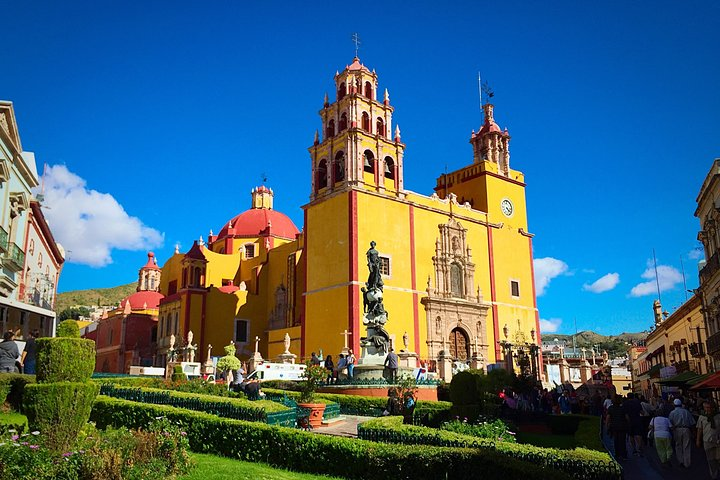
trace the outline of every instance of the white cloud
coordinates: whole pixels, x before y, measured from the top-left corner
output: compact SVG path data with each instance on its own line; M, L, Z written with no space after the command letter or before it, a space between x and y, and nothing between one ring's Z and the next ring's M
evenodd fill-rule
M588 291L595 293L600 293L608 291L614 289L620 281L619 273L608 273L597 280L591 284L583 284L583 290Z
M698 260L704 257L704 251L703 247L699 246L690 251L688 254L688 258L692 260Z
M552 279L560 275L565 274L568 270L568 265L561 260L550 257L543 258L537 258L533 260L536 291L536 296L542 296Z
M562 320L558 318L552 318L550 319L540 319L539 323L540 329L541 334L548 333L553 333L557 331L561 324Z
M673 289L675 286L683 281L682 273L673 267L665 265L657 265L657 283L655 276L655 270L650 261L648 262L648 268L642 273L641 278L648 280L638 284L631 289L630 296L637 297L656 294L658 289L658 284L661 292Z
M99 267L112 263L111 253L113 249L130 250L141 250L161 246L164 237L158 231L143 224L139 218L130 216L112 195L88 189L85 180L71 172L63 165L56 165L48 168L44 177L44 212L56 240L65 248L69 262Z

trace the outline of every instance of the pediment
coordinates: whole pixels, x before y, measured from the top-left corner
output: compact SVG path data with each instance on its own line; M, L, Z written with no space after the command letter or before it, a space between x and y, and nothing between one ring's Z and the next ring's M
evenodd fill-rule
M16 120L12 103L10 102L0 101L0 129L3 130L18 151L22 151L19 134L18 133Z

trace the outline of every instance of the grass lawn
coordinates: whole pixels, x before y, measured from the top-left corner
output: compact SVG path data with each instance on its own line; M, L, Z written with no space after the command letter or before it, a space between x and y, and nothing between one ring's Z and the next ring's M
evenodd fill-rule
M574 435L567 435L547 434L523 432L518 432L516 436L518 443L534 445L540 447L564 449L574 449L577 445Z
M205 454L193 454L192 458L197 462L197 467L188 475L181 477L177 480L311 480L319 478L330 480L343 480L336 477L330 477L313 474L297 473L271 467L265 464L253 463Z

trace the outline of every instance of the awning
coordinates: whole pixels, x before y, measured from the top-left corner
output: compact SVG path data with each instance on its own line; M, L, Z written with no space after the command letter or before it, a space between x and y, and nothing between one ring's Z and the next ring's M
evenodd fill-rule
M704 381L713 375L713 373L705 373L707 374L703 374L696 378L687 382L687 384L692 386Z
M690 390L720 390L720 372L713 372L715 373L708 374L706 378L692 386Z
M659 376L661 368L665 368L662 365L658 364L649 369L644 375L648 375L648 377L655 377Z
M662 385L673 386L684 386L690 383L690 381L698 379L700 375L694 372L690 371L686 371L679 374L662 380L657 382Z

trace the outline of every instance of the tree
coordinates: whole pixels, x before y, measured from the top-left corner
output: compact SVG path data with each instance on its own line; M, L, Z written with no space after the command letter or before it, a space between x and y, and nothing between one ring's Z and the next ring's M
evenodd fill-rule
M82 317L90 317L91 311L86 307L80 306L82 307L73 307L67 308L62 311L58 314L58 321L61 322L65 320L71 319L78 320Z
M225 374L226 380L228 372L237 370L241 367L241 363L239 359L235 356L236 350L234 343L231 343L223 348L226 354L226 355L218 360L217 365L217 369ZM228 390L231 382L227 382Z

